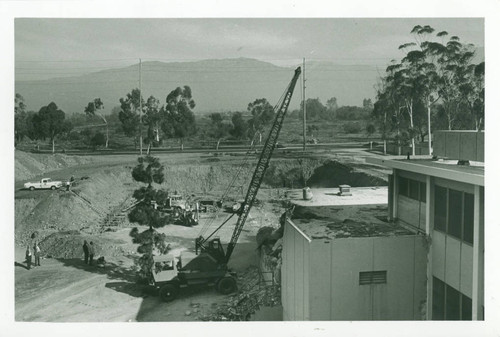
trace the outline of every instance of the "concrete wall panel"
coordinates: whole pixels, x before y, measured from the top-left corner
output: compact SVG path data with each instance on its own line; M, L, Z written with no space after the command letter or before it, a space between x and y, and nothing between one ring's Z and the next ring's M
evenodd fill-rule
M293 254L294 239L292 242L291 238L293 238L293 228L287 221L285 225L283 237L282 260L281 275L281 294L283 310L283 318L285 321L293 319L292 315L293 313L291 312L293 307L290 303L289 292L293 289L290 282L290 278L293 274L293 262L291 257Z
M460 247L461 245L460 241L449 236L446 236L446 252L445 273L445 277L444 281L451 286L458 290L460 289L460 255L461 251Z
M432 237L432 265L433 275L444 281L445 278L445 259L446 255L445 254L446 242L445 235L438 231L434 230Z
M468 131L435 131L433 135L433 154L439 157L446 157L450 159L456 159L478 161L484 162L484 132Z
M446 133L446 145L445 156L448 158L459 158L460 152L460 134L455 132L456 133Z
M460 273L460 291L468 297L472 298L472 282L473 260L473 250L472 246L462 243L461 246L461 250Z
M476 161L477 159L477 133L473 133L470 132L466 133L461 133L460 136L461 151L460 152L460 158L468 159L469 160Z
M304 280L307 274L305 266L305 260L306 260L304 255L305 251L304 245L306 244L305 240L299 232L295 232L294 238L295 242L294 255L295 266L294 281L295 318L295 320L304 320L305 318L304 308L305 304L304 300L305 284Z
M287 222L285 226L283 239L282 284L282 294L283 316L283 320L304 320L306 316L304 311L305 305L304 300L305 284L303 280L308 277L309 267L309 258L306 254L310 251L304 247L309 243L294 227Z
M310 320L310 272L311 268L310 261L310 242L306 241L304 246L305 268L303 277L304 287L304 300L303 298L304 306L304 320Z
M419 228L420 222L420 216L419 201L400 195L398 197L398 218L408 224L417 228Z
M359 286L359 271L373 271L373 243L371 238L357 238L347 239L341 239L333 240L331 244L331 254L330 256L332 269L331 284L331 295L330 304L332 313L330 319L335 320L372 320L372 308L370 304L372 301L370 286Z
M427 287L427 266L428 258L427 254L429 249L425 236L414 236L415 246L415 252L414 261L415 265L414 282L414 304L413 302L414 310L413 309L414 315L413 319L418 320L426 320L426 315Z
M477 138L476 143L477 148L476 151L476 160L482 162L484 162L485 145L484 144L484 132L480 132L476 133Z
M421 229L424 233L426 229L426 203L420 202L419 219L419 229Z
M328 320L332 319L330 304L332 298L331 297L332 272L331 268L332 264L330 260L331 252L330 240L313 240L310 244L310 261L309 284L309 302L310 320Z
M373 318L377 320L419 320L424 318L422 312L426 302L426 290L427 249L424 236L407 236L406 237L390 238L374 238L374 270L387 270L387 286L377 285L374 289L373 297L374 301Z
M446 146L445 142L446 138L446 134L441 132L434 132L432 135L432 141L433 155L444 157L445 153Z

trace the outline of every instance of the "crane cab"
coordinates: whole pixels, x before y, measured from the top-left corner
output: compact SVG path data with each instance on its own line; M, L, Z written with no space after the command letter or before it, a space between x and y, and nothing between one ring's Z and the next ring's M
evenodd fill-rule
M153 267L152 269L153 279L155 283L159 283L171 281L176 277L178 272L177 269L177 265L175 257L172 255L162 255L158 256L153 256Z

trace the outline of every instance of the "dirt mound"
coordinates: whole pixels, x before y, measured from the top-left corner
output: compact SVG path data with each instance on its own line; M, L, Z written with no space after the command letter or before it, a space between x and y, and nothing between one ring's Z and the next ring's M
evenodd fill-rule
M43 256L51 258L60 258L64 259L75 258L81 258L83 255L83 248L82 248L84 240L88 242L92 241L95 247L95 260L100 256L110 257L108 256L123 255L124 251L115 249L117 245L125 243L123 240L118 240L104 239L94 236L82 234L75 230L71 231L65 231L54 233L46 237L40 242L40 246Z
M210 192L225 190L234 176L236 171L239 169L239 165L226 164L222 163L214 163L213 165L209 164L165 166L165 181L163 185L166 189L177 191L183 194L200 193L206 194ZM254 167L252 164L247 164L242 167L241 171L233 185L236 186L243 186L246 188L253 173Z
M44 173L56 170L92 162L94 158L88 157L69 156L62 154L42 154L30 153L17 150L15 152L15 180L25 180Z
M387 186L387 182L382 179L363 172L357 172L354 167L346 165L336 161L330 160L319 167L315 169L314 173L308 181L308 187L325 188L332 188L337 187L342 184L346 184L352 187L381 186Z
M16 218L16 226L15 230L16 242L24 244L33 231L40 231L42 236L45 230L46 231L79 229L83 227L98 223L100 222L101 216L91 209L89 205L72 193L68 192L58 191L49 194L46 198L40 199L15 200L16 215L19 215L20 219ZM27 214L25 207L30 207L31 211ZM34 200L38 201L37 204Z
M93 174L89 179L79 183L73 190L86 200L90 201L93 207L106 214L129 202L134 189L138 188L139 184L133 181L130 170L126 168L114 168L112 169L106 169L96 174Z
M120 212L130 198L135 185L132 181L129 170L123 169L104 170L83 181L79 181L69 192L62 190L46 193L43 198L36 194L33 198L15 199L15 225L16 242L24 244L29 235L35 231L40 231L42 236L47 235L56 230L84 230L88 232L94 232L99 229L108 215L114 212ZM122 220L126 226L128 222L125 216Z

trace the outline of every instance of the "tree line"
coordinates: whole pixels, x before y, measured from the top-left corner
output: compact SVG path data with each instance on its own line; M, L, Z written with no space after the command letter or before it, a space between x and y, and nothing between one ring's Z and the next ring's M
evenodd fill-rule
M147 149L163 145L165 139L178 139L182 150L186 138L196 136L198 140L208 140L215 141L218 147L221 141L226 140L262 142L263 133L274 117L274 108L266 98L258 98L248 104L246 111L241 111L221 113L217 112L196 118L193 110L196 105L189 85L171 91L166 97L163 104L152 95L145 100L137 87L118 100L120 105L114 107L109 115L103 115L104 103L100 98L93 99L82 109L84 113L75 113L68 116L53 102L41 108L38 112L28 111L23 97L17 93L15 97L15 142L20 142L26 137L32 140L41 141L49 140L54 152L56 139L62 142L81 142L92 148L100 147L109 148L111 135L122 135L134 141L134 147L138 148L141 142ZM363 99L363 107L353 106L338 106L336 97L331 97L324 106L319 98L311 98L306 100L307 117L308 121L336 120L365 120L369 118L373 107L371 99ZM318 130L318 125L308 124L307 133L313 137ZM290 118L302 119L302 108L290 112ZM112 147L119 148L121 143L115 141Z
M119 123L119 129L128 137L132 137L149 147L159 144L161 135L168 138L178 138L182 144L183 139L196 132L196 123L194 114L192 110L195 106L190 87L186 86L174 89L166 96L165 103L161 105L159 100L152 95L145 100L138 89L134 89L119 100L120 104L117 111L106 118L101 112L105 105L100 98L96 98L89 102L87 106L83 108L87 120L82 120L77 113L68 119L65 113L53 102L41 108L38 112L32 111L27 111L26 104L23 97L19 94L15 94L15 140L16 144L26 137L32 140L39 140L44 141L48 139L52 145L52 151L55 152L55 140L79 140L81 136L88 137L90 144L96 146L101 145L107 148L109 144L109 132L110 122ZM93 131L89 128L85 128L79 132L74 130L74 124L71 119L78 124L87 124L94 116L104 123L93 127L105 126L106 130L105 135L100 132Z
M392 60L379 82L372 117L380 132L385 145L386 141L392 139L397 144L399 149L403 145L411 145L414 156L417 141L424 142L425 136L429 140L428 145L431 152L432 130L449 129L469 129L482 130L484 126L484 80L485 62L473 63L476 49L473 44L462 43L457 35L449 37L446 31L436 32L432 27L416 25L411 31L414 41L398 46L404 55L400 61Z

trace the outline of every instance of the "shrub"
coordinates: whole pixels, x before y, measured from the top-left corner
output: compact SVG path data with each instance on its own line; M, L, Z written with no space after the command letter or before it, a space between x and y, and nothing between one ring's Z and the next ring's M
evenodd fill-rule
M349 122L345 124L344 123L343 129L345 133L349 134L358 133L361 131L361 127L359 123L355 122Z

